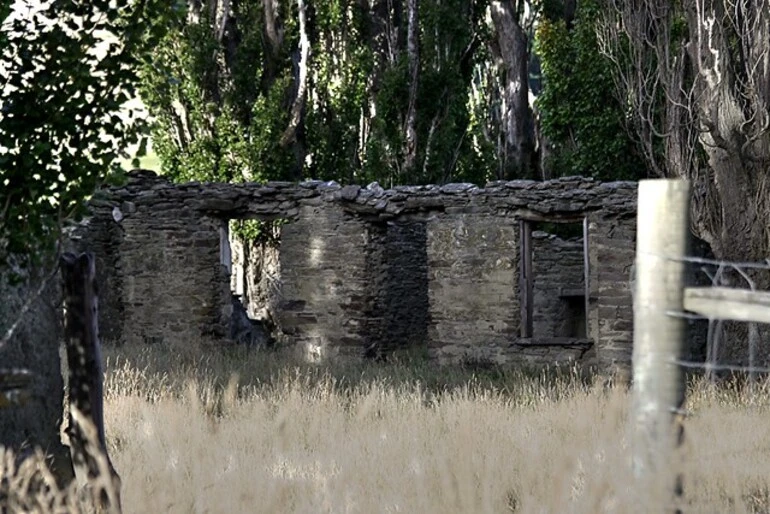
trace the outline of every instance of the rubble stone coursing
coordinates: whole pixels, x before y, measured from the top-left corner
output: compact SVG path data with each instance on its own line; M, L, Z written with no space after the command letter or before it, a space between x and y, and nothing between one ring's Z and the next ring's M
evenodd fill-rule
M582 238L564 240L555 235L544 232L534 232L532 236L533 242L533 323L533 337L588 337L585 325L585 301L584 250Z
M589 359L603 367L631 361L632 311L629 276L634 257L636 183L628 182L602 183L577 177L541 182L528 181L490 182L483 189L470 184L396 187L387 191L377 185L344 187L332 182L219 184L199 183L173 184L149 171L134 171L125 186L101 190L91 202L92 216L78 232L78 247L96 252L101 286L101 332L105 340L130 345L152 344L185 345L205 338L225 338L230 296L230 278L220 259L220 230L230 218L283 219L280 242L280 287L275 300L277 323L290 339L314 355L363 355L367 350L381 353L398 348L411 348L442 361L475 360L502 362L550 363ZM553 319L553 329L522 340L519 282L519 220L580 222L588 217L589 283L587 338L561 338L563 320ZM544 258L539 269L536 237L534 265L544 287L554 287L583 254L563 248L564 258ZM536 326L546 326L545 309L536 320ZM573 279L563 290L584 287Z

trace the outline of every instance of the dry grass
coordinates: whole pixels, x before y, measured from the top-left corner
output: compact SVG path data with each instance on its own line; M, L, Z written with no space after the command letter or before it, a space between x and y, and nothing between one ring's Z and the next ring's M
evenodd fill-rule
M123 481L124 512L407 513L534 513L663 512L659 499L633 488L625 436L628 394L622 389L604 390L569 372L529 374L494 369L438 368L422 363L339 366L326 370L300 364L271 354L230 352L204 358L158 352L131 354L112 351L108 360L106 418L111 455ZM696 380L690 394L684 467L686 512L770 512L770 441L767 384L749 391L736 380L715 388Z

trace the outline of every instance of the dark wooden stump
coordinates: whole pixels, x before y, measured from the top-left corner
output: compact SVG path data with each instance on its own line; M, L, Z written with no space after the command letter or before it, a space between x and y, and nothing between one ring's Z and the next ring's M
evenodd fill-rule
M120 512L120 479L111 462L106 448L103 414L103 382L100 344L98 334L98 297L96 284L95 261L91 253L80 254L64 253L60 260L63 281L65 336L69 374L68 378L70 415L67 431L70 441L73 465L86 468L89 484L95 491L99 491L98 498L102 508L115 512Z

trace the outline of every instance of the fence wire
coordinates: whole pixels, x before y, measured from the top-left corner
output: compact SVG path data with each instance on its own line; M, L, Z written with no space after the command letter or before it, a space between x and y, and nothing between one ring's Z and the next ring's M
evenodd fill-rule
M704 362L679 358L673 362L686 369L703 371L713 381L717 372L746 373L753 379L755 374L770 374L770 367L757 365L757 352L761 343L758 322L743 322L715 317L709 317L688 311L667 311L667 315L693 321L708 321L706 339L706 354ZM651 255L657 258L697 266L696 271L712 287L727 287L759 292L757 282L763 272L770 272L770 258L757 262L743 262L727 261L695 256L674 257L659 255ZM747 324L748 365L723 363L719 362L724 343L725 329L725 322ZM770 283L770 273L767 274L765 283ZM635 278L632 273L632 283Z

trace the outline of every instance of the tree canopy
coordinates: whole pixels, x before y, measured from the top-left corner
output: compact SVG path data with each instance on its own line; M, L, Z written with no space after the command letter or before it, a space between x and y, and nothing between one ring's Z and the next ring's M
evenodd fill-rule
M604 178L645 176L641 159L629 159L635 149L622 129L624 107L614 97L608 62L600 57L593 30L598 9L595 2L580 11L574 26L575 2L545 1L435 0L348 0L276 2L269 0L210 0L191 3L185 16L168 19L167 33L142 71L142 97L154 116L153 141L166 173L178 180L247 180L320 178L362 183L374 180L387 184L463 181L482 183L490 179L543 177L540 156L547 140L549 150L548 175L581 174ZM542 62L545 83L538 109L542 130L538 132L530 95L531 71L535 62Z
M137 65L147 54L143 51L163 27L157 23L163 1L127 1L79 0L68 2L4 2L0 8L0 120L0 264L4 264L12 254L18 266L45 253L57 237L64 221L78 215L86 199L97 185L118 171L117 158L129 143L136 142L142 125L126 105L136 94Z
M352 183L412 184L585 175L605 179L634 179L650 175L691 177L696 183L696 229L720 254L762 257L770 243L763 220L769 215L767 188L770 75L766 46L770 6L755 2L619 2L609 0L295 0L83 1L63 2L0 4L0 61L0 262L10 254L36 255L40 243L51 244L64 220L75 215L100 182L119 175L118 155L142 134L143 125L124 105L139 94L151 114L151 135L165 174L174 179L227 181L320 178Z

